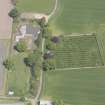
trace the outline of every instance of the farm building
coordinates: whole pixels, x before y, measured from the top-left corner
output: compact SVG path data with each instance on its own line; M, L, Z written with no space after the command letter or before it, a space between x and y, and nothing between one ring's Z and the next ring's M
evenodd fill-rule
M40 100L39 103L39 105L53 105L52 102L53 101L47 100Z
M40 27L36 26L38 27L34 27L28 24L24 25L22 25L19 29L19 30L16 35L15 42L16 40L16 43L20 41L21 40L25 40L26 41L28 45L28 49L31 49L32 45L32 42L38 39L38 37L40 33L41 32Z
M24 25L20 27L19 31L16 36L16 42L17 42L21 39L22 39L26 37L31 37L35 40L37 40L38 37L41 31L40 32L40 27L34 27L30 25Z

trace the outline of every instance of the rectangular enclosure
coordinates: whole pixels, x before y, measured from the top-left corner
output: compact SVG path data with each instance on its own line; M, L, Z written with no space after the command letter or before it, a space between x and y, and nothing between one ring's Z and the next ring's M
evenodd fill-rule
M101 56L97 42L96 37L95 35L83 35L81 36L74 36L62 37L60 42L56 49L55 54L56 68L68 68L83 67L90 67L99 66L103 66L103 62Z

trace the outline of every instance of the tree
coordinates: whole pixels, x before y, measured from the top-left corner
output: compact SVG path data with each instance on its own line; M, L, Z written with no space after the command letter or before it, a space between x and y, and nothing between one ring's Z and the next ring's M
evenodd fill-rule
M31 67L35 65L39 57L40 53L39 51L35 51L35 52L29 54L27 58L24 59L25 62L27 66Z
M43 69L44 71L53 70L55 69L55 63L53 59L49 59L51 60L44 60L43 65Z
M13 70L14 64L13 60L9 58L7 59L3 62L3 63L6 69L11 70Z
M50 59L54 57L54 56L53 52L49 51L48 50L45 54L44 52L44 59Z
M45 60L43 63L43 69L44 71L48 71L50 67L47 61Z
M53 42L57 44L58 42L59 44L60 38L58 36L54 36L53 38L52 36L52 40L51 38L52 42Z
M37 20L37 23L41 26L39 27L44 28L47 24L46 25L46 21L45 17L42 18Z
M14 8L9 12L9 16L13 18L14 19L18 17L19 15L19 13L17 9L15 8Z
M44 27L43 30L43 37L46 39L51 40L52 36L52 30L47 26L48 27Z
M19 52L25 52L27 50L27 46L25 42L26 41L20 41L16 44L15 49Z

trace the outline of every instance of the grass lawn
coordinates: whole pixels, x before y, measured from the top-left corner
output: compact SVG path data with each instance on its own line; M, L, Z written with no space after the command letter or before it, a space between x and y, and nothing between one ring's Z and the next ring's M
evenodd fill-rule
M57 71L47 72L45 75L45 80L42 93L42 98L54 98L63 100L63 101L69 105L105 105L105 69L80 69L82 70L78 70L62 71Z
M19 11L24 12L31 12L44 13L50 13L54 6L55 0L18 0L17 3L17 7Z
M58 11L53 19L51 23L52 23L52 27L56 26L60 30L67 34L69 33L76 32L80 33L83 32L92 32L98 28L99 28L100 24L105 24L105 0L99 0L101 1L97 0L59 0L60 5Z
M95 35L90 35L88 36L85 35L81 36L75 36L69 37L71 36L66 37L62 37L60 42L56 49L55 54L55 60L56 68L67 68L72 67L70 68L75 67L84 67L91 66L89 67L97 66L101 66L103 65L103 61L101 57L101 56L97 43Z
M29 68L26 67L24 63L23 58L27 56L26 55L25 53L20 53L22 54L18 54L14 56L14 61L15 65L14 70L13 72L8 72L8 78L7 83L8 89L13 89L14 92L16 96L21 96L19 95L27 94L29 89L29 84L30 74L31 76Z

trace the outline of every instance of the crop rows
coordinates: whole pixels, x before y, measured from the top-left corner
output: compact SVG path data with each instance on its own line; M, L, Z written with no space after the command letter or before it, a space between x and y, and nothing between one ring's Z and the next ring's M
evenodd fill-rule
M56 52L55 50L56 67L59 68L77 67L81 67L94 66L102 66L103 64L101 57L100 52L97 45L96 39L94 35L90 36L79 36L67 37L63 37L61 41L57 47Z

